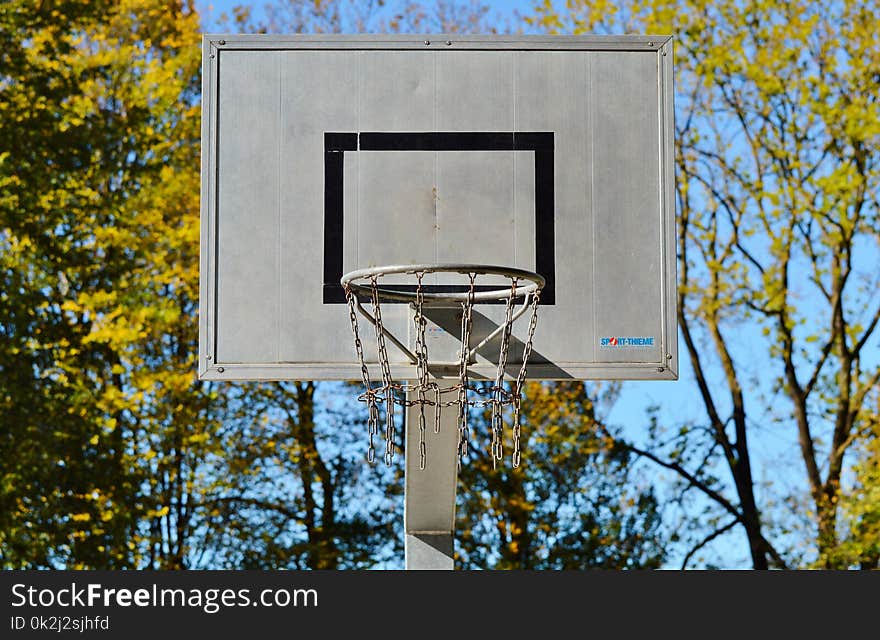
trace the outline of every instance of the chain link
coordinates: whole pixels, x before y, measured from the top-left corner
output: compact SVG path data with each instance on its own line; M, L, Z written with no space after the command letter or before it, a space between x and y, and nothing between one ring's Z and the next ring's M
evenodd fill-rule
M500 339L498 364L495 384L493 390L493 399L491 413L491 426L492 436L491 449L494 469L498 460L503 459L503 423L504 389L504 376L509 355L510 338L512 330L514 302L516 295L518 279L513 278L510 292L506 300L505 319Z
M461 334L461 352L460 350L458 396L459 418L458 461L459 465L468 452L469 430L468 423L469 403L468 399L469 379L468 369L470 353L470 339L472 327L472 311L474 302L476 274L470 272L468 295L466 301L462 303Z
M537 321L537 314L540 296L540 291L536 291L533 295L531 306L531 312L527 334L527 338L523 348L522 363L512 390L513 420L512 432L513 438L513 445L512 464L514 468L518 468L521 461L521 405L522 391L527 371L528 360L531 354Z
M425 436L426 428L425 408L426 404L426 389L429 384L428 375L428 355L425 334L427 322L423 315L424 293L422 282L424 276L424 272L417 272L416 299L414 307L413 319L416 336L415 353L417 360L417 374L418 378L417 391L419 443L419 466L421 470L425 470L427 456ZM435 407L435 413L439 411L439 407Z
M350 287L346 286L344 290L349 309L350 321L354 338L354 343L361 370L362 380L366 391L365 395L368 406L368 431L369 441L367 455L367 460L372 465L375 461L374 437L378 432L378 408L376 404L376 397L372 385L368 369L365 362L362 342L359 335L359 327L356 312L356 301L355 294Z
M385 332L382 319L377 277L372 277L370 281L371 287L371 297L376 334L378 357L382 378L386 412L385 429L385 451L384 458L385 464L389 466L393 463L395 427L394 419L395 391L390 371L389 359L385 339Z

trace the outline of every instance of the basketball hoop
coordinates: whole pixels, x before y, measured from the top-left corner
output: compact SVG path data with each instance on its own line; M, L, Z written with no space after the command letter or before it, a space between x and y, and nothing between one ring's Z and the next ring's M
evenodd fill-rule
M373 267L347 273L341 279L349 309L350 319L365 392L357 398L368 405L368 461L375 461L374 437L379 434L379 405L385 406L385 463L390 465L393 461L395 428L394 414L395 406L418 407L420 468L424 470L427 457L425 439L427 407L434 407L434 431L440 430L440 414L443 408L456 407L458 414L458 462L468 451L468 411L470 407L491 407L491 453L494 465L503 458L503 409L512 406L513 467L518 467L521 459L520 437L521 393L533 341L540 295L546 280L536 273L513 268L473 264L418 264ZM457 384L442 386L431 378L424 309L432 305L461 307L461 329ZM383 302L408 302L413 309L414 351L408 348L383 325L381 304ZM468 367L478 351L496 337L500 340L495 380L491 387L475 387L469 380ZM472 312L474 304L504 303L504 317L500 324L475 346L471 348ZM519 371L507 390L504 383L513 323L528 311L531 313ZM382 379L381 384L372 383L359 334L357 311L367 318L375 327L378 364ZM402 384L391 377L386 337L416 365L417 381ZM423 281L426 275L437 273L458 274L464 284L451 290L427 291ZM388 276L405 276L414 280L414 287L406 288L381 282ZM482 276L506 281L503 285L477 285ZM360 298L365 298L372 309L366 310Z

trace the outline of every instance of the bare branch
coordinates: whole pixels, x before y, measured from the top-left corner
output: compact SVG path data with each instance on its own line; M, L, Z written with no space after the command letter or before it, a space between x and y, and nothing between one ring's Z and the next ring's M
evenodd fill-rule
M302 514L281 503L242 496L219 496L206 501L201 502L199 506L205 507L209 507L213 506L217 503L232 505L240 504L276 512L291 520L300 521Z
M742 515L727 499L688 471L678 463L664 460L655 454L625 441L621 441L615 438L602 424L597 422L597 426L605 433L607 437L638 456L646 458L665 468L674 471L696 488L718 504L736 518L738 522L743 522Z
M854 396L852 404L855 407L861 407L867 394L871 389L876 388L879 383L880 385L880 367L879 367L869 379Z
M733 528L735 526L739 524L738 520L734 519L722 527L714 531L703 539L686 554L681 566L681 570L685 570L690 559L701 549L714 540Z
M816 384L821 371L830 353L833 346L834 340L832 336L823 347L820 357L815 366L811 377L805 386L803 391L805 396L809 396Z
M880 305L873 316L871 321L862 336L853 348L851 352L855 355L858 355L876 328L880 319Z
M732 460L735 458L731 443L727 437L724 428L725 421L722 420L718 412L704 372L703 366L697 349L690 332L689 327L683 312L682 305L678 305L679 322L686 345L702 399L714 431L716 441L721 445L728 460Z
M743 213L728 196L722 194L707 180L701 175L695 173L688 176L694 178L704 186L721 204L727 214L733 228L734 244L740 251L745 258L763 275L765 270L758 260L741 244L739 230L739 225L737 221L742 218Z

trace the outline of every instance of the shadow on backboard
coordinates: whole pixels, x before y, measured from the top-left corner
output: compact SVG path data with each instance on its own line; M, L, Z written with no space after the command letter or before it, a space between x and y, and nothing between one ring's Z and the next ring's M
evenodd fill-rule
M424 315L431 321L460 341L461 327L461 308L431 307L425 306ZM499 327L498 323L473 308L472 319L471 345L476 345ZM552 379L568 379L572 377L569 373L558 367L539 352L533 349L529 357L529 365L541 364L542 370L542 377ZM525 343L515 336L511 334L508 355L508 365L505 371L511 376L516 377L520 369ZM485 344L477 351L477 355L493 363L498 362L501 339L500 334ZM476 379L489 379L485 376L471 373L470 377ZM529 317L522 317L519 322L527 325ZM540 311L537 319L540 327Z

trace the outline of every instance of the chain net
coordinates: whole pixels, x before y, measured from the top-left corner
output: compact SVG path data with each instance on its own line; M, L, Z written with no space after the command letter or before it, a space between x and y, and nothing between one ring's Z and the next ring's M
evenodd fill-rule
M412 310L416 380L408 383L396 381L392 378L386 341L386 331L382 319L380 281L382 274L370 275L367 296L375 332L378 368L381 375L381 382L372 379L366 362L357 313L358 308L363 309L358 301L358 294L350 284L344 284L354 342L365 391L357 398L368 406L368 438L367 459L372 464L376 459L377 438L380 432L380 407L384 408L384 463L391 466L395 452L395 407L417 407L419 467L424 470L427 460L426 431L430 419L434 433L439 433L441 412L445 409L456 409L458 418L458 440L457 451L460 462L468 453L470 434L468 423L470 410L475 407L489 409L491 436L490 451L494 467L503 460L504 410L509 407L512 411L511 439L513 447L511 461L514 468L521 464L521 398L536 326L540 289L518 287L521 279L510 275L510 287L501 301L505 305L502 324L498 333L499 350L496 374L492 385L474 384L469 379L468 369L472 355L471 343L477 272L463 274L467 279L467 292L461 303L461 321L458 378L455 383L442 386L431 376L426 331L428 321L424 314L425 296L423 281L426 271L415 271L416 287ZM504 377L507 369L513 324L519 315L513 312L519 298L529 314L526 339L523 346L522 361L515 379L506 383Z

